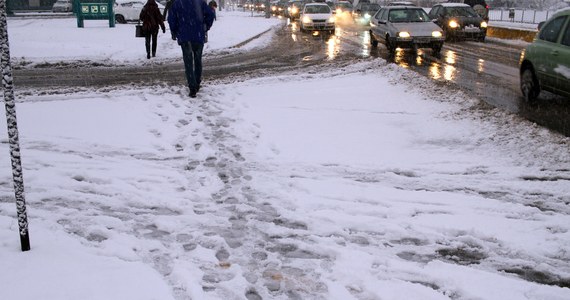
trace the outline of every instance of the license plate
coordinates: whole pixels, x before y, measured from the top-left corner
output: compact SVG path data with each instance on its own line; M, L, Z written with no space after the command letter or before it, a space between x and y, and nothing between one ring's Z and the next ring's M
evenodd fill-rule
M428 38L415 38L414 41L416 43L429 43L430 41L430 39Z
M475 27L472 25L469 26L464 28L464 31L469 32L478 32L481 30L477 27Z

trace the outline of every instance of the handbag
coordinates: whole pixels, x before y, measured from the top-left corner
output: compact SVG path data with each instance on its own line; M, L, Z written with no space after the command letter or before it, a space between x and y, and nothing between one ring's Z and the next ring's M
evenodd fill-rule
M140 21L135 27L136 31L135 29L135 37L145 37L144 30L143 32L143 27L140 23Z

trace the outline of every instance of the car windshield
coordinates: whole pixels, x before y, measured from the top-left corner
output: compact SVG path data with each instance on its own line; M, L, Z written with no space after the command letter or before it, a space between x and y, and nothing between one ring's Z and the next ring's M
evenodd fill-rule
M323 5L311 5L305 7L305 13L310 14L321 14L330 13L331 11L329 6Z
M449 7L448 6L447 11L450 16L461 17L475 17L480 16L470 7Z
M376 4L363 4L361 9L364 11L376 11L380 9L380 5Z
M422 9L408 9L402 8L404 9L396 9L390 10L389 15L389 21L393 23L399 23L420 22L431 22L426 12Z
M347 2L348 3L339 3L335 6L342 8L352 8L352 5L351 4Z

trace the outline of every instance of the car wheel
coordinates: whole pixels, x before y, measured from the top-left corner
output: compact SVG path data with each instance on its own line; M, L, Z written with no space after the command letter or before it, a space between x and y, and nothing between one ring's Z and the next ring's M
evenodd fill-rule
M374 37L372 33L370 31L370 40L371 46L375 48L376 47L378 46L378 42Z
M434 54L438 54L440 53L442 48L442 44L436 44L432 46L433 55Z
M396 48L395 45L393 45L390 41L388 36L386 36L385 43L387 49L390 54L394 53Z
M532 68L533 67L528 67L522 71L520 82L521 91L524 97L527 102L534 102L537 98L540 92L540 87L537 79Z
M451 30L450 30L446 28L444 28L443 31L444 31L445 41L452 41L453 39L452 35L451 34Z
M117 23L125 24L127 23L124 17L125 16L119 15L115 15L115 19Z
M416 54L418 53L419 48L417 44L413 44L412 47L413 52Z

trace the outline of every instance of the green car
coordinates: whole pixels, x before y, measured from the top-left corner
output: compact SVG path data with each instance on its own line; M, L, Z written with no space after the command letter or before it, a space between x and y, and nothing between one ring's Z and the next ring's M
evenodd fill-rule
M570 98L570 8L556 13L539 28L541 28L534 41L528 46L521 56L520 67L520 85L523 96L528 101L532 101L536 100L541 90L546 90L556 94Z

